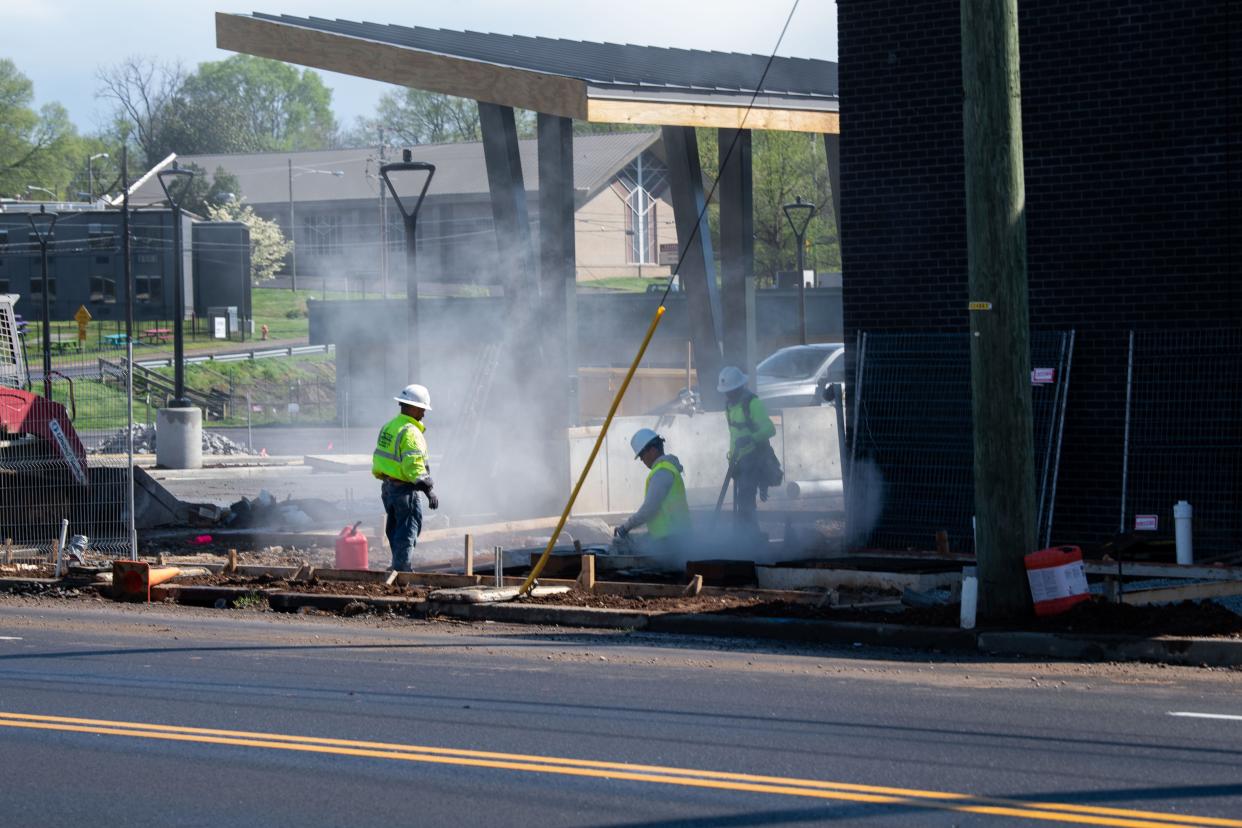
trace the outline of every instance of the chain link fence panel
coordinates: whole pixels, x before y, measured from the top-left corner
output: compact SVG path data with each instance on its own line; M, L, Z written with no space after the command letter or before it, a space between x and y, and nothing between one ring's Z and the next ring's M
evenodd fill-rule
M1130 338L1127 392L1127 414L1119 531L1171 542L1174 532L1173 505L1186 500L1193 509L1192 525L1195 559L1202 561L1236 559L1242 555L1242 329L1132 332Z
M899 550L934 548L936 532L944 530L954 551L973 552L974 493L970 334L864 333L859 336L853 411L849 414L851 459L847 491L847 532L849 545ZM1051 534L1061 438L1072 364L1073 332L1032 332L1032 384L1038 537L1046 545Z

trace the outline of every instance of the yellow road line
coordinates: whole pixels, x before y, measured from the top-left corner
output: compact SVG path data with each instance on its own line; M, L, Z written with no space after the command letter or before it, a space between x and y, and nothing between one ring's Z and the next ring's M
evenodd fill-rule
M881 804L889 804L1050 821L1142 828L1188 824L1242 828L1242 821L1080 805L985 798L954 793L622 763L410 745L142 723L0 712L0 727L87 733L173 741L272 749L601 778L705 788Z

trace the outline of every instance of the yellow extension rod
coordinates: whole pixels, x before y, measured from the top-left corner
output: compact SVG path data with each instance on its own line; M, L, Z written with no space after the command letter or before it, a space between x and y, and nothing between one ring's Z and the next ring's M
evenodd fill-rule
M665 312L666 308L662 303L657 309L631 365L613 400L593 448L543 553L519 590L518 597L527 594L542 571L555 545L606 437L609 428L632 379Z

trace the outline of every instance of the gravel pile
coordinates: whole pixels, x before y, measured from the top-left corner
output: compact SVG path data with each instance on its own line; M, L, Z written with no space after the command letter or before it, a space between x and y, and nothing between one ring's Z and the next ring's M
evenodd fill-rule
M204 430L202 437L202 452L206 455L239 455L256 454L244 446L224 436ZM151 454L156 452L156 429L153 425L135 424L132 428L135 454ZM126 429L121 429L112 435L106 438L90 451L96 453L120 454L126 452Z

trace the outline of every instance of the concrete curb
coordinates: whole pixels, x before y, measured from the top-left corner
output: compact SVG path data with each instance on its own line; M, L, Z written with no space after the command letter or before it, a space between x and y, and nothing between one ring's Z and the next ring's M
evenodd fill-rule
M558 626L634 630L649 628L650 623L659 616L655 613L603 608L592 608L551 605L512 603L473 604L438 601L428 602L428 614L467 620L477 620Z
M896 648L929 649L950 652L971 652L976 650L975 636L972 632L950 628L922 627L908 625L856 622L840 622L800 619L718 615L666 614L652 618L647 627L648 631L687 635L703 635L768 639L813 643L858 644Z
M999 631L978 633L978 650L983 654L1016 655L1090 661L1141 661L1179 665L1231 667L1242 666L1242 639L1167 637L1144 638L1114 635L1091 636L1068 634Z

